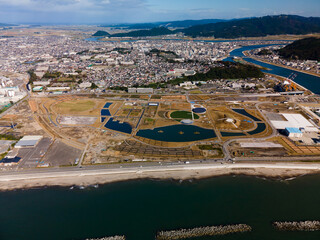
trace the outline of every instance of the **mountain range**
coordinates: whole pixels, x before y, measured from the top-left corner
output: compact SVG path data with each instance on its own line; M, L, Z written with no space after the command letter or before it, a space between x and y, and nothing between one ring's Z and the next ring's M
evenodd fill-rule
M299 35L313 33L320 33L320 17L305 17L293 15L277 15L275 16L270 16L224 21L196 25L182 29L171 30L163 26L145 30L132 31L125 33L111 35L111 37L137 37L156 36L182 33L186 36L197 37L232 38L230 39L245 37L262 37L270 35L277 35L290 34ZM197 20L193 23L200 22L201 20ZM218 19L212 19L212 21L216 21ZM206 22L210 20L203 20Z
M229 20L217 19L203 19L201 20L192 20L172 21L163 22L147 23L140 23L124 24L120 24L102 25L99 27L125 28L123 29L137 29L135 30L144 29L150 29L159 27L176 28L185 28L197 25L213 23L222 22L228 21Z
M195 37L204 37L227 38L255 37L263 37L269 35L294 34L296 35L320 32L320 17L304 17L293 15L278 15L276 16L268 16L255 18L236 20L226 22L222 22L211 24L198 25L188 28L181 30L185 35Z
M17 26L13 24L1 23L0 23L0 27L4 27L13 26Z

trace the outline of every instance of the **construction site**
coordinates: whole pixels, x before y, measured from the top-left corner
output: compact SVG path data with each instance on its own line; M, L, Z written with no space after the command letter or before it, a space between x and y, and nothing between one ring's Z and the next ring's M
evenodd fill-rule
M89 95L85 96L69 95L63 95L47 97L40 97L36 95L22 102L1 118L0 129L4 136L13 136L14 144L3 151L3 156L7 155L0 164L7 166L24 168L85 165L143 161L183 161L195 159L205 160L227 158L236 159L256 159L268 157L313 156L320 154L319 135L319 116L310 110L310 106L315 107L320 106L319 99L312 97L303 98L298 95L281 95L267 94L254 96L238 95L211 95L201 94L175 95L116 94L103 96ZM33 145L25 146L19 141L24 136L42 136ZM283 84L287 92L293 92L297 90L295 84L289 81ZM298 103L303 99L303 103Z

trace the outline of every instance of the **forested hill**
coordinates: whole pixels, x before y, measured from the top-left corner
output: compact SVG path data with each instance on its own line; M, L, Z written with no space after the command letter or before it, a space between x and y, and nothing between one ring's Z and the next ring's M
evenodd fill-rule
M170 30L164 27L160 27L158 28L154 28L150 30L143 30L133 31L125 33L120 33L111 35L111 37L139 37L156 36L173 34L173 31Z
M311 33L320 32L320 17L312 17L308 18L299 16L291 15L278 15L276 16L268 16L256 18L244 19L238 20L193 26L182 30L177 30L188 36L197 37L203 37L228 38L253 37L261 37L269 35L294 34L298 35Z
M98 37L106 36L110 36L110 34L108 32L104 31L98 31L94 34L93 35L93 36Z
M279 55L287 59L311 60L315 60L320 61L320 38L316 38L312 37L313 38L307 38L299 40L296 41L279 50L278 51Z

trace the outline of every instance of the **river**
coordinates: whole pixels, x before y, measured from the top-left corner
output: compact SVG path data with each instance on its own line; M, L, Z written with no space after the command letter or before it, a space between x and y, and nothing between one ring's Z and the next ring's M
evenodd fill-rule
M248 51L253 49L271 46L270 44L265 44L267 45L257 45L247 46L237 49L233 50L230 54L230 57L226 58L225 61L232 61L233 56L234 57L242 57L245 61L256 64L268 69L269 70L261 70L264 72L273 74L284 77L289 77L290 73L295 73L298 75L297 76L294 80L295 82L308 89L317 94L320 94L320 77L319 77L301 72L290 69L269 64L247 57L243 54L244 51ZM273 44L271 45L275 45L277 44Z
M282 240L286 239L295 240L320 240L320 232L281 232L274 230L271 224L275 220L283 221L320 220L320 175L301 177L291 181L267 180L253 177L239 176L227 176L201 180L180 182L176 181L137 180L104 185L97 188L91 187L82 190L78 188L73 189L56 187L48 188L10 191L0 193L0 240L67 240L119 235L126 235L128 240L153 240L157 231L164 230L223 224L244 223L252 226L253 232L218 237L200 238L198 239L243 240L257 239L262 240Z

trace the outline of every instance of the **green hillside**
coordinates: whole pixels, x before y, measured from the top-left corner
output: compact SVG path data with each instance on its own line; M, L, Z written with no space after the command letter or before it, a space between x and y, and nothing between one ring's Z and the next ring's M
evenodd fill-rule
M195 37L199 36L202 37L228 38L253 37L261 37L269 35L294 34L298 35L311 33L320 32L320 17L312 17L308 18L299 16L291 15L278 15L276 16L267 16L263 17L246 19L215 23L195 26L178 31L183 32L185 35Z
M311 60L315 60L320 61L320 38L305 38L307 39L298 40L279 50L278 51L279 55L287 59Z
M108 32L104 31L97 31L96 33L91 36L99 37L106 36L110 36L110 34Z
M164 35L173 34L173 31L170 30L164 27L156 27L158 28L153 28L150 30L143 30L133 31L126 33L120 33L111 35L111 37L142 37L155 36L159 36Z

